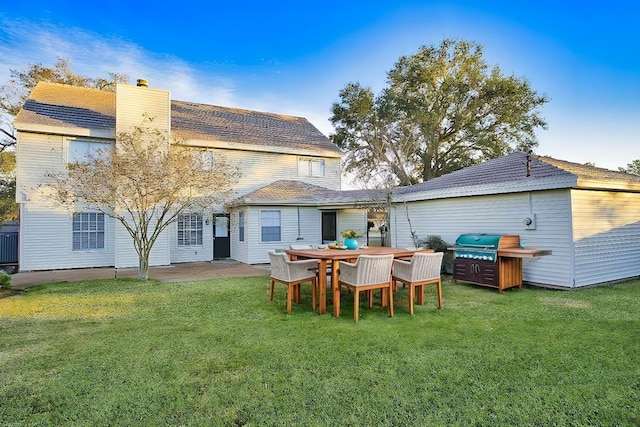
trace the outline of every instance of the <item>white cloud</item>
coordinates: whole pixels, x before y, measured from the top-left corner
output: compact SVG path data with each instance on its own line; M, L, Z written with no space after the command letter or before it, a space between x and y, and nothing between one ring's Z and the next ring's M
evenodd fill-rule
M72 69L75 73L92 77L106 76L111 72L127 75L132 85L140 78L148 79L151 86L170 90L174 99L225 105L235 104L235 85L231 79L205 75L179 58L169 55L155 54L147 51L142 47L117 37L106 37L82 29L63 27L44 22L40 23L4 19L0 31L0 78L4 84L9 78L10 69L23 70L31 64L41 63L46 66L53 66L59 57L69 60Z

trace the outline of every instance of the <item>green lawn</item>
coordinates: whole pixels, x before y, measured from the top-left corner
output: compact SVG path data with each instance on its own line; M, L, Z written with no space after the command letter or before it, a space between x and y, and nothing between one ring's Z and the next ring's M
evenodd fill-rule
M333 426L530 425L640 425L640 281L576 291L509 290L500 296L496 290L460 284L443 283L445 310L436 310L435 286L428 289L425 306L417 306L414 318L407 315L406 288L396 294L396 317L390 318L381 306L370 310L363 300L360 322L353 323L351 296L343 291L343 317L311 313L309 287L303 287L303 301L289 317L285 312L285 286L277 286L274 302L267 303L268 280L267 276L178 283L138 282L129 279L57 284L36 288L23 295L0 299L0 426L71 425Z

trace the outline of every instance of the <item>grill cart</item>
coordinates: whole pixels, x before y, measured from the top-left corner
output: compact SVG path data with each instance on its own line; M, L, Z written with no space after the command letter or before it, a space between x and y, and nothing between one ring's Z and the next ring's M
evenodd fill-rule
M456 240L454 249L453 272L453 280L498 288L499 292L512 287L522 288L522 258L550 255L551 251L520 247L520 237L516 235L476 234L462 234Z

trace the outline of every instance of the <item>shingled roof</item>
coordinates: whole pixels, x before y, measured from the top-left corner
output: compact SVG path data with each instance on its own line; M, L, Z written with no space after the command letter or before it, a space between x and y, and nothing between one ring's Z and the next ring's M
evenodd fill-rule
M309 205L313 206L324 205L347 205L352 206L358 204L364 204L378 199L383 196L384 192L379 190L354 190L338 191L307 183L301 181L289 180L279 180L244 195L234 200L229 204L230 206L253 205Z
M395 188L393 192L393 202L490 194L564 188L594 188L640 192L640 176L559 160L550 157L531 155L529 169L527 173L528 154L523 152L515 152L508 155L486 161L480 164L462 169L416 185ZM336 191L297 181L284 180L275 182L245 195L235 200L232 205L300 205L335 206L342 205L361 206L383 200L385 196L385 190L360 190Z
M266 151L280 148L284 151L294 151L340 158L343 152L305 118L292 116L171 100L171 127L174 135L187 141L201 141L218 142L226 144L243 144L241 148L260 147ZM36 125L75 129L93 129L108 130L115 134L116 98L115 93L86 88L46 82L41 82L33 90L24 106L15 118L14 123L18 129Z
M176 136L189 140L222 141L233 144L268 145L272 147L279 147L296 150L300 149L316 151L325 155L332 154L336 157L341 157L342 151L305 118L233 108L229 108L210 105L179 101L172 101L172 131Z
M38 125L71 128L110 130L115 129L116 101L114 93L88 88L53 83L41 82L34 88L29 97L15 118L14 124L19 130L24 125Z
M612 170L582 164L574 163L545 156L537 156L537 161L556 167L583 179L606 180L618 180L632 182L640 182L640 176Z
M620 187L617 183L632 187L640 184L640 176L559 160L550 157L531 155L528 166L528 154L524 152L515 152L508 155L486 161L480 164L468 167L416 185L397 188L393 194L400 196L418 193L442 194L445 198L448 190L467 188L469 193L486 194L505 192L524 191L547 188L568 188L577 187L588 182L592 183L596 181L601 182L603 187L610 185L612 189Z

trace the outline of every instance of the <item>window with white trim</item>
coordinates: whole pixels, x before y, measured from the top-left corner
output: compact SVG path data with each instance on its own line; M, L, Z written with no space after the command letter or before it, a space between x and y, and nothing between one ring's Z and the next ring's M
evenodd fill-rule
M68 140L67 163L72 163L76 162L81 163L86 162L90 155L94 157L105 155L110 152L112 145L107 142L80 140Z
M239 241L244 242L245 240L245 212L241 210L238 214L238 223Z
M196 150L193 152L194 160L201 165L202 169L206 171L210 171L214 169L214 152L210 150Z
M177 247L202 246L203 244L203 217L198 214L183 214L179 216L177 223Z
M97 212L82 212L73 214L72 235L73 247L73 251L100 250L105 248L105 214Z
M298 176L321 177L325 177L325 160L316 158L298 158Z
M278 210L262 210L261 213L261 242L274 242L281 241L281 212Z

